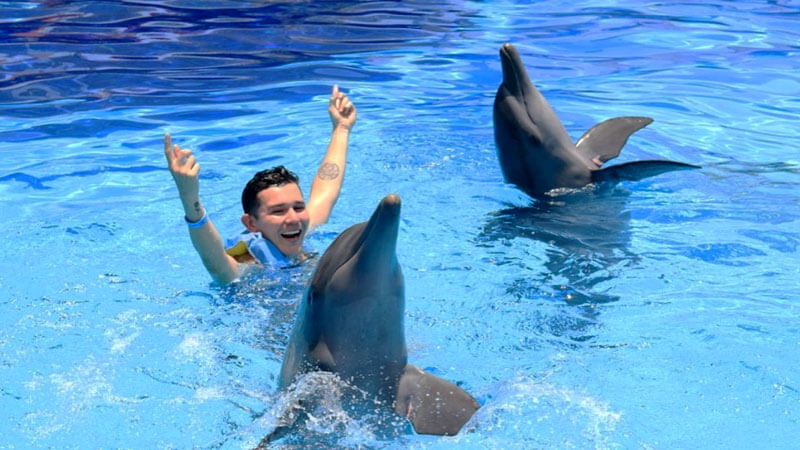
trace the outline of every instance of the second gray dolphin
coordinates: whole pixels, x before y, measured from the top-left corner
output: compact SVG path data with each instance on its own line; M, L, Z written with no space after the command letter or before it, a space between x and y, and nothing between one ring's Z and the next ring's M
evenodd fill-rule
M530 195L538 197L555 188L580 188L593 182L623 180L636 180L674 170L699 168L695 165L667 160L655 160L637 161L601 168L605 162L618 156L630 135L651 123L653 119L646 117L620 117L607 120L596 125L588 131L574 144L550 105L530 80L518 52L509 42L500 48L503 80L497 91L494 104L494 132L499 162L506 181L515 185Z

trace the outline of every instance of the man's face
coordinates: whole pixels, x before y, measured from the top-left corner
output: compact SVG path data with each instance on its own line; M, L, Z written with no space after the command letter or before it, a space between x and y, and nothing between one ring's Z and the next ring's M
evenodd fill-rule
M274 186L260 191L257 196L259 203L259 207L255 216L245 214L241 219L250 232L261 232L263 236L277 246L280 251L288 256L296 256L302 249L302 243L309 225L310 218L301 192L297 183L288 183L281 186Z

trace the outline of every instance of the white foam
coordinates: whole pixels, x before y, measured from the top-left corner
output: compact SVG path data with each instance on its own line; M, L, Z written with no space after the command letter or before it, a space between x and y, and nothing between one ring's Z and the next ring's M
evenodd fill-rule
M613 433L622 418L622 414L613 410L609 403L597 398L592 394L553 384L545 380L536 380L524 374L500 385L492 395L493 399L481 408L464 429L469 428L492 435L499 432L509 431L513 433L534 433L535 442L544 445L560 445L551 440L555 435L570 440L579 435L585 438L586 442L565 441L560 444L582 447L592 445L597 449L617 447L613 440Z

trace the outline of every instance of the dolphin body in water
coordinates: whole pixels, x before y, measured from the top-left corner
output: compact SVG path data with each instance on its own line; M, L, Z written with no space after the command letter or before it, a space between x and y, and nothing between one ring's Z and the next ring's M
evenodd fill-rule
M645 117L620 117L607 120L594 126L574 144L560 121L544 97L531 82L517 50L509 42L500 48L503 79L495 98L493 115L495 139L499 161L505 180L517 186L531 196L540 197L555 188L579 188L594 182L626 180L636 180L674 170L700 168L694 165L668 160L649 160L637 161L601 168L605 162L618 156L630 135L651 123L653 119Z
M323 255L305 292L282 365L280 387L285 389L301 374L314 371L329 371L365 393L371 402L377 401L409 419L416 432L421 434L456 435L479 407L473 397L456 385L408 364L404 330L404 279L395 253L401 205L400 198L390 194L382 200L368 221L350 227L338 236ZM289 427L282 427L265 438L262 445L281 437Z

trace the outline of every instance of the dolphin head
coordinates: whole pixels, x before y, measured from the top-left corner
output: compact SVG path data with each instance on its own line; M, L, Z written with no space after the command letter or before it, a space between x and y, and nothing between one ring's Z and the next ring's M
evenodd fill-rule
M513 135L517 138L523 138L529 144L542 147L547 145L550 138L553 117L557 127L561 125L555 114L543 96L530 80L526 69L516 48L511 43L506 43L499 50L503 76L503 80L497 91L494 106L495 137L500 138L506 135ZM507 142L498 139L498 144ZM565 136L566 131L561 127ZM503 148L509 147L505 144Z
M315 296L324 295L332 283L347 284L360 278L372 278L393 270L398 266L395 254L400 213L401 201L397 195L391 194L382 199L369 220L352 226L340 234L324 254L309 286ZM336 298L332 301L345 302L354 300L351 298Z
M506 43L499 49L503 78L503 82L501 88L504 87L509 95L513 96L519 101L523 103L525 95L531 93L536 90L529 78L518 51L512 44Z
M401 205L398 195L388 195L381 201L368 221L353 226L341 233L324 254L310 283L305 300L319 334L314 341L324 342L330 367L345 378L354 378L360 387L369 391L378 390L385 384L386 377L399 376L406 364L406 352L404 332L404 283L401 269L395 255Z
M503 76L503 80L499 87L495 98L493 115L495 140L499 161L505 180L516 185L529 194L538 196L555 187L559 187L566 182L557 178L574 177L589 178L589 172L585 165L575 153L575 146L558 118L544 97L530 80L517 50L512 44L506 43L499 50ZM566 183L571 186L572 181Z

